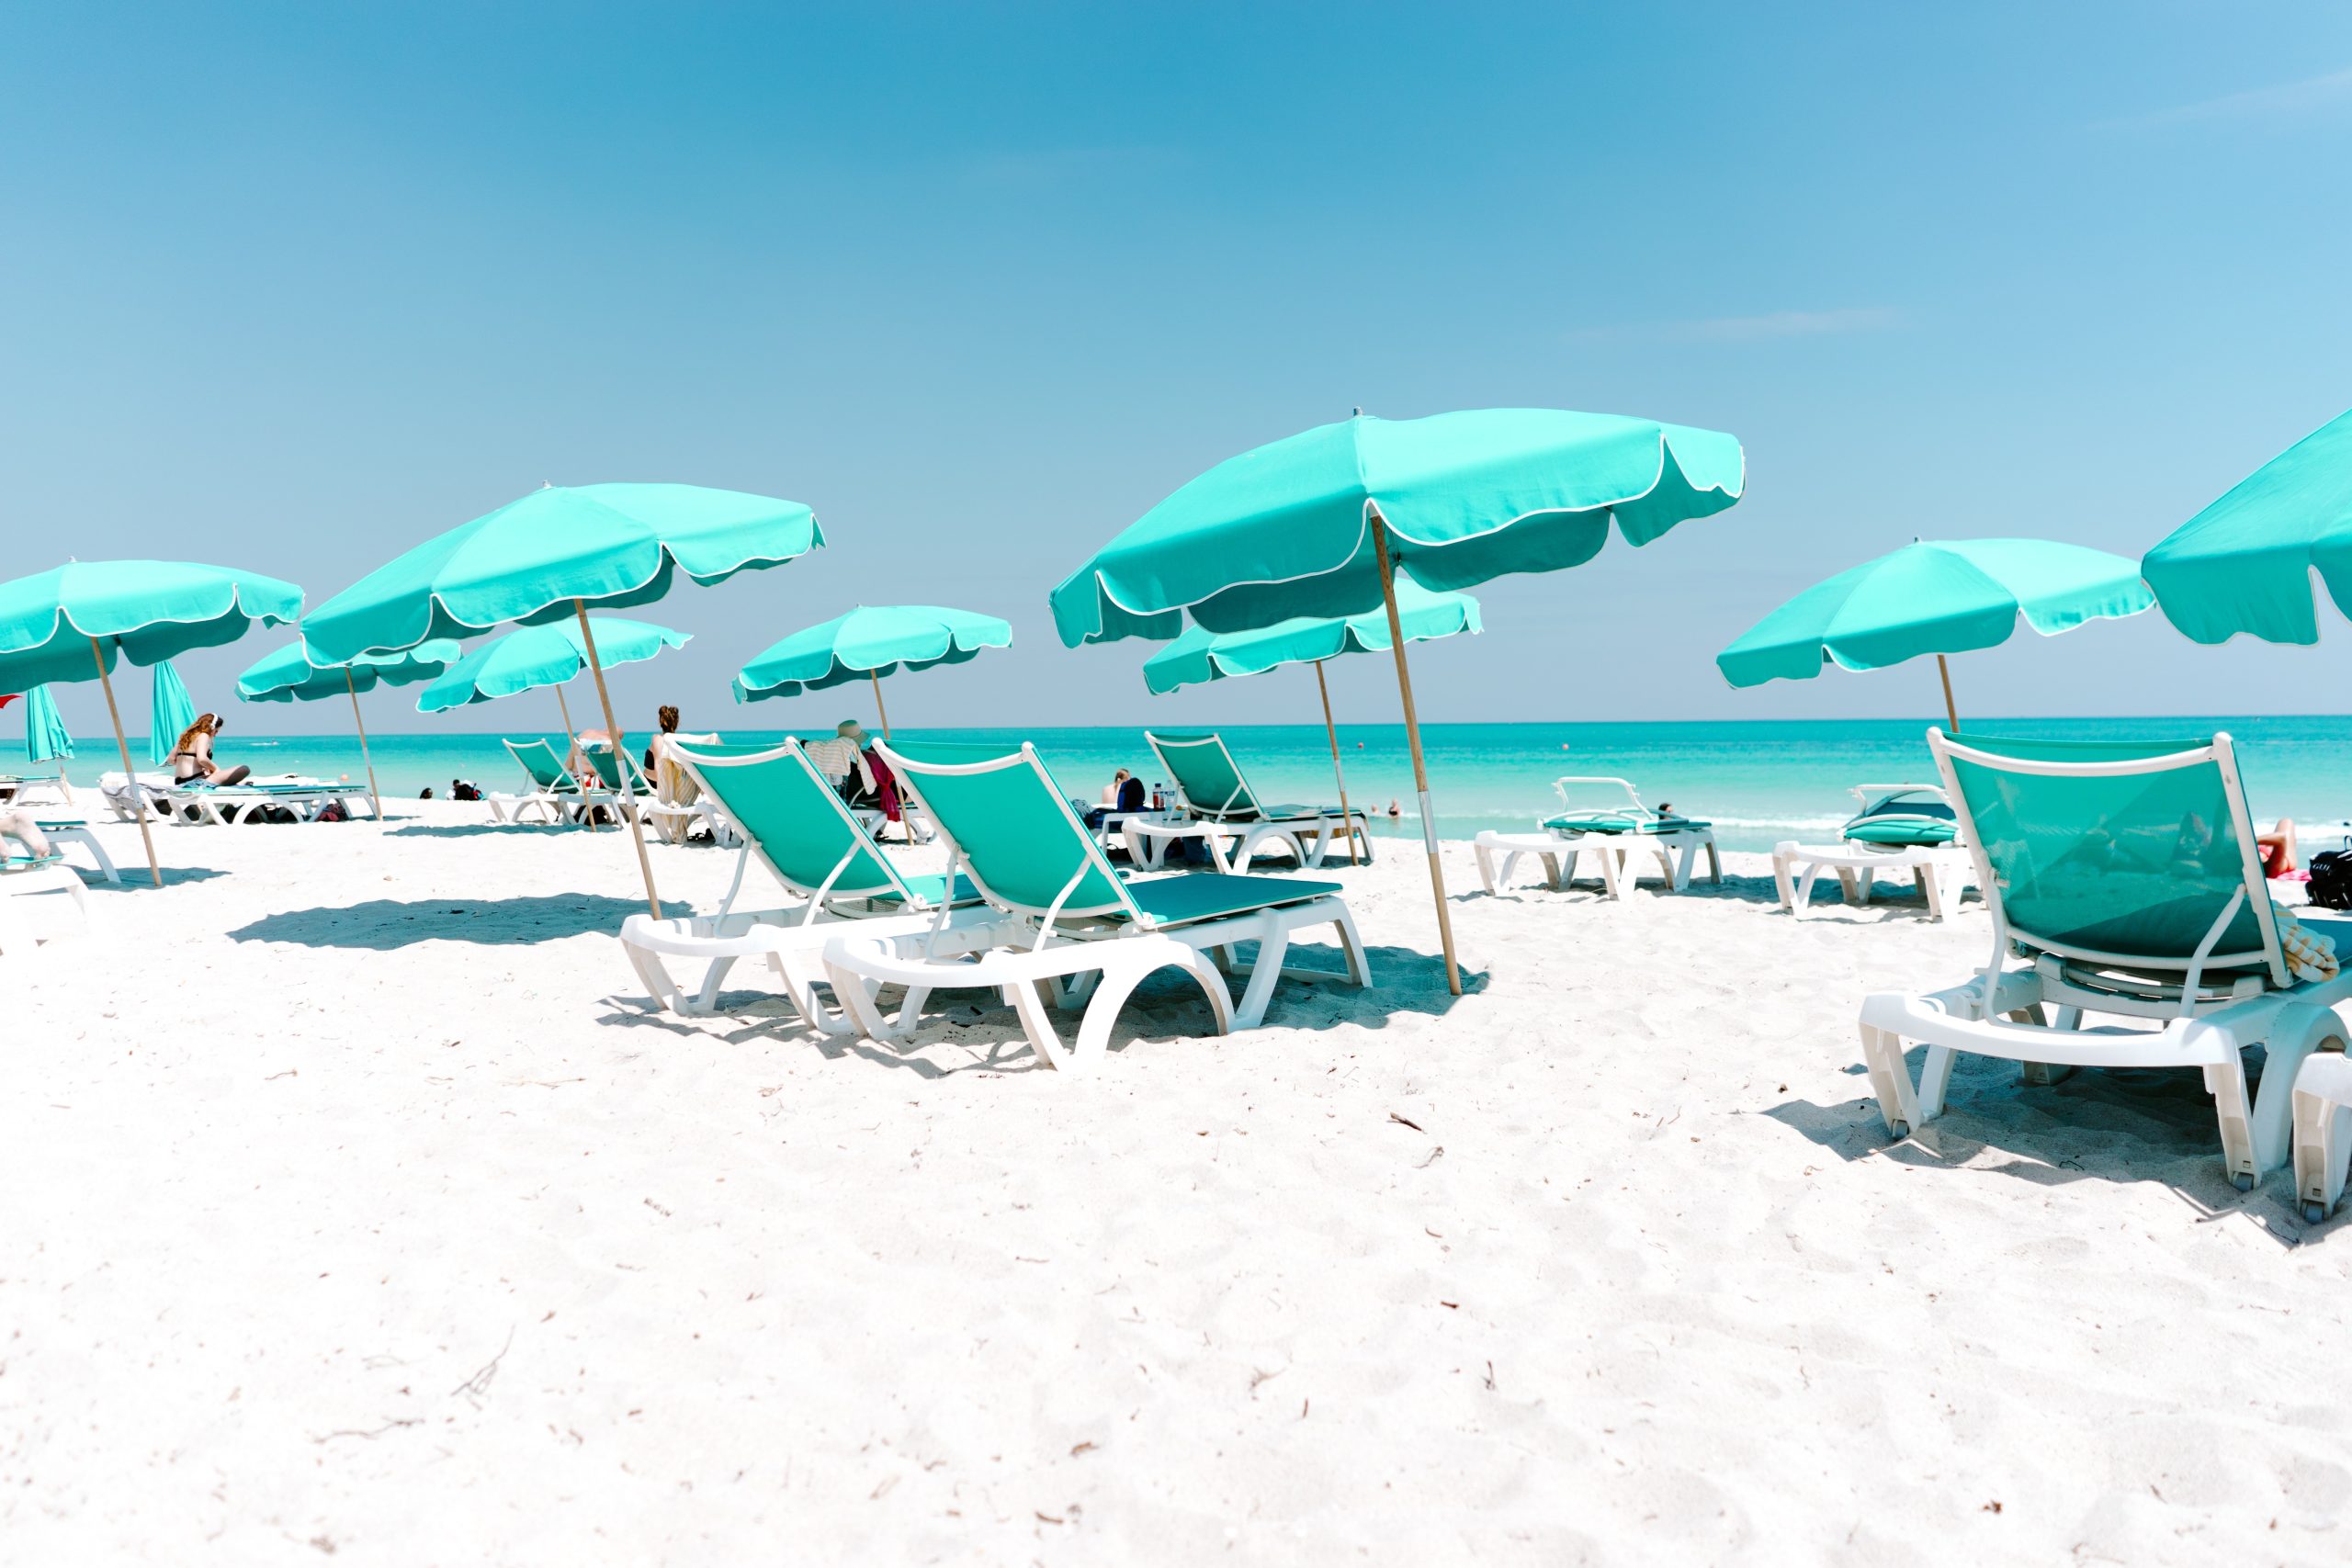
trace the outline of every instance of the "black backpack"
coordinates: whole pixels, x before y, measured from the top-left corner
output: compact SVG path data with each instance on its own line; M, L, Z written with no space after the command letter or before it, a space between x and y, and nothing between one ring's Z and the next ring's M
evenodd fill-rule
M2335 910L2352 909L2352 853L2332 851L2319 853L2312 858L2309 869L2308 897L2312 905Z

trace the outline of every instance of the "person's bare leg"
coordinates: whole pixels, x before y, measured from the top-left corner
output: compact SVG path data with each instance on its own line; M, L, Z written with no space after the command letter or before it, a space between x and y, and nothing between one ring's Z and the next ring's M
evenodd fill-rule
M32 858L39 859L48 856L51 852L51 846L41 832L31 814L19 810L0 812L0 838L16 840Z
M2295 825L2291 819L2281 818L2276 825L2271 836L2279 842L2281 850L2279 875L2300 869L2299 848Z

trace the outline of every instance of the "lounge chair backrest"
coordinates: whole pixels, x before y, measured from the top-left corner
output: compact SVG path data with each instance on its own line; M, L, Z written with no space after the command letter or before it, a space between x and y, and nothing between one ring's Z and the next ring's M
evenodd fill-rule
M1658 820L1657 814L1644 806L1632 784L1623 778L1602 776L1565 776L1555 779L1553 785L1563 805L1559 817L1623 821L1631 826Z
M2290 981L2230 738L2145 742L2077 742L1950 737L1934 728L1927 735L1996 923L1996 950L2013 942L2056 958L2121 969L2185 974L2190 988L2204 971L2266 969L2274 987Z
M897 896L913 906L920 903L899 873L807 757L798 741L788 739L781 744L746 751L743 748L675 746L673 754L742 832L747 849L782 885L813 900Z
M876 748L902 784L948 840L973 884L992 905L1021 914L1044 917L1121 916L1148 925L1092 836L1088 833L1029 743L1017 750L937 742L877 743Z
M605 788L616 792L622 790L621 769L627 767L629 791L651 797L654 792L634 756L626 750L626 736L623 749L598 748L586 750L584 754Z
M1146 739L1174 784L1181 806L1194 817L1219 821L1250 821L1265 815L1218 733L1161 734L1147 731Z
M503 743L540 789L559 792L576 793L579 787L551 742L544 739L519 742L505 739Z

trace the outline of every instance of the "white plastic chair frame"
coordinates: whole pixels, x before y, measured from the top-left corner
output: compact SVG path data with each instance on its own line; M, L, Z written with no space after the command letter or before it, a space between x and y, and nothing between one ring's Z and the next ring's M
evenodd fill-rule
M895 1041L914 1026L932 990L993 988L1012 1006L1038 1060L1065 1072L1090 1072L1106 1052L1110 1031L1121 1008L1143 980L1164 967L1181 968L1197 983L1211 1006L1216 1034L1261 1023L1275 982L1283 976L1326 982L1342 977L1329 970L1282 964L1294 931L1330 923L1339 933L1348 979L1359 986L1370 985L1369 961L1344 901L1329 895L1161 930L1131 898L1123 881L1047 773L1031 744L1023 742L1018 753L969 764L912 763L884 745L885 755L905 788L922 805L952 848L949 879L968 874L994 908L1016 922L1007 933L1025 945L1002 941L951 962L923 956L906 942L858 930L837 937L825 950L825 969L865 1033L878 1041ZM1040 908L992 889L970 863L951 826L926 797L918 767L934 773L972 774L1025 766L1057 809L1081 855L1078 868L1050 904ZM1236 1006L1219 969L1238 963L1238 943L1255 940L1260 945L1241 1001ZM1092 871L1117 893L1116 902L1076 910L1065 907ZM1084 1009L1074 1041L1063 1041L1038 990L1046 986L1059 1009ZM884 1021L872 997L885 983L902 986L906 993L894 1022Z
M850 847L820 884L808 886L785 874L748 829L733 826L740 846L733 878L716 915L655 919L650 914L632 914L623 923L619 938L637 975L660 1007L682 1016L709 1015L729 970L743 958L766 961L804 1024L824 1034L839 1036L856 1032L853 1018L826 1005L816 987L830 983L820 958L836 925L850 921L878 933L923 939L925 953L948 955L989 939L985 908L933 907L914 892L853 812L818 774L796 739L788 738L777 748L742 756L695 756L683 746L674 753L714 807L720 797L709 772L767 763L789 757L806 771L853 836ZM838 897L834 886L857 860L861 847L881 866L899 902L881 912L866 892ZM734 912L748 868L754 858L781 888L800 897L794 906L750 913ZM691 996L679 987L662 960L666 956L707 963L704 980Z

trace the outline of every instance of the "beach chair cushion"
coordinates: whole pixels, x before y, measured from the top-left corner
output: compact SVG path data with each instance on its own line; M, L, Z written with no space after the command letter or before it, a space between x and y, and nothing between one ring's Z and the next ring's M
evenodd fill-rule
M1957 835L1957 814L1952 806L1926 789L1892 792L1871 801L1841 828L1841 837L1849 841L1899 848L1936 846L1952 842Z
M1600 813L1563 813L1544 819L1540 826L1564 832L1613 834L1617 833L1666 834L1711 829L1711 821L1680 818L1636 818L1622 814Z
M1201 873L1134 879L1125 886L1136 906L1159 927L1166 929L1344 893L1342 885L1283 876Z

